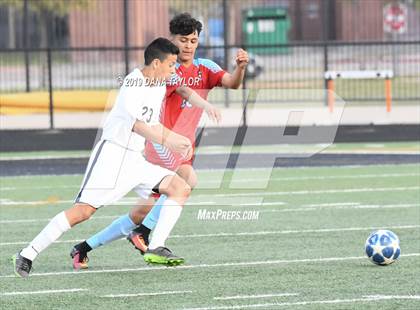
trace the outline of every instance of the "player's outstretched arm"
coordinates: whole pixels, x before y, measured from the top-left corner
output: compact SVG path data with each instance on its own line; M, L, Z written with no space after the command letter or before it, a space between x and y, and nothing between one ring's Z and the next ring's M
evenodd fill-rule
M189 102L193 105L198 107L204 109L210 118L212 120L216 122L217 123L219 123L221 119L221 115L220 110L213 106L213 105L203 98L193 90L191 88L184 86L182 86L178 88L177 87L176 91L181 97Z
M149 125L143 121L137 120L133 127L133 131L138 134L144 137L145 139L155 143L161 144L165 146L171 150L180 153L188 161L192 156L192 148L191 141L187 138L172 131L160 124L153 125Z
M236 56L236 62L237 66L236 67L232 74L228 73L224 74L222 80L222 86L226 88L237 89L241 84L243 80L245 73L247 64L249 63L249 59L248 55L246 51L242 49L239 49Z

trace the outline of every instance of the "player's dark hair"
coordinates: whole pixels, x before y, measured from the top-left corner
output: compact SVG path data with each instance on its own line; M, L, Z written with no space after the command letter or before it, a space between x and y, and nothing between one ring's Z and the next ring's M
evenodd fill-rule
M181 13L183 14L176 15L170 22L170 33L173 35L188 35L194 33L196 30L198 35L199 35L202 29L202 23L199 21L195 19L188 13Z
M160 37L151 42L146 48L144 53L144 57L145 65L150 65L151 63L154 59L158 59L162 61L167 58L169 54L175 55L179 55L179 50L177 46L175 46L172 42L165 38Z

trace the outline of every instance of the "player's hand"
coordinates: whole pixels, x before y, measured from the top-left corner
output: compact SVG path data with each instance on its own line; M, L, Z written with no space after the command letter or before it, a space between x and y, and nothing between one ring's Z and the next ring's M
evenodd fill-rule
M193 148L192 145L189 149L188 147L187 153L184 155L182 155L185 160L187 161L191 159L193 155Z
M221 121L221 113L219 109L210 104L209 105L205 110L210 119L215 122L218 123Z
M246 67L249 62L249 58L248 54L245 50L241 49L240 48L237 52L236 59L235 58L237 66L242 69Z
M171 150L175 152L179 153L187 160L189 160L192 156L192 148L191 141L187 138L174 132L171 132L167 137L164 142L164 145Z

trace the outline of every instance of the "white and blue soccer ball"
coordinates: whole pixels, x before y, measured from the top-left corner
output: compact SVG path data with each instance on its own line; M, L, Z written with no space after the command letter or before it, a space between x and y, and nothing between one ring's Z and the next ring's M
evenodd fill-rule
M394 262L400 255L400 243L399 239L397 235L391 231L387 230L378 230L371 233L367 239L365 245L365 251L368 257L374 264L381 265L388 265Z

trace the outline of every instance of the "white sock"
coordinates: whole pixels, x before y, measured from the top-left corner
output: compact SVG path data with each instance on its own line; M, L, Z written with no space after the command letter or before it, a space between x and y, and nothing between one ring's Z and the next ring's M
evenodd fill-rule
M149 249L155 249L158 247L165 247L165 242L180 216L182 208L178 203L172 200L168 199L163 203L157 224L154 230L153 235L151 241L149 245Z
M32 241L29 245L20 252L22 256L32 261L36 258L38 254L59 238L63 233L71 228L64 211L55 216L45 227Z

